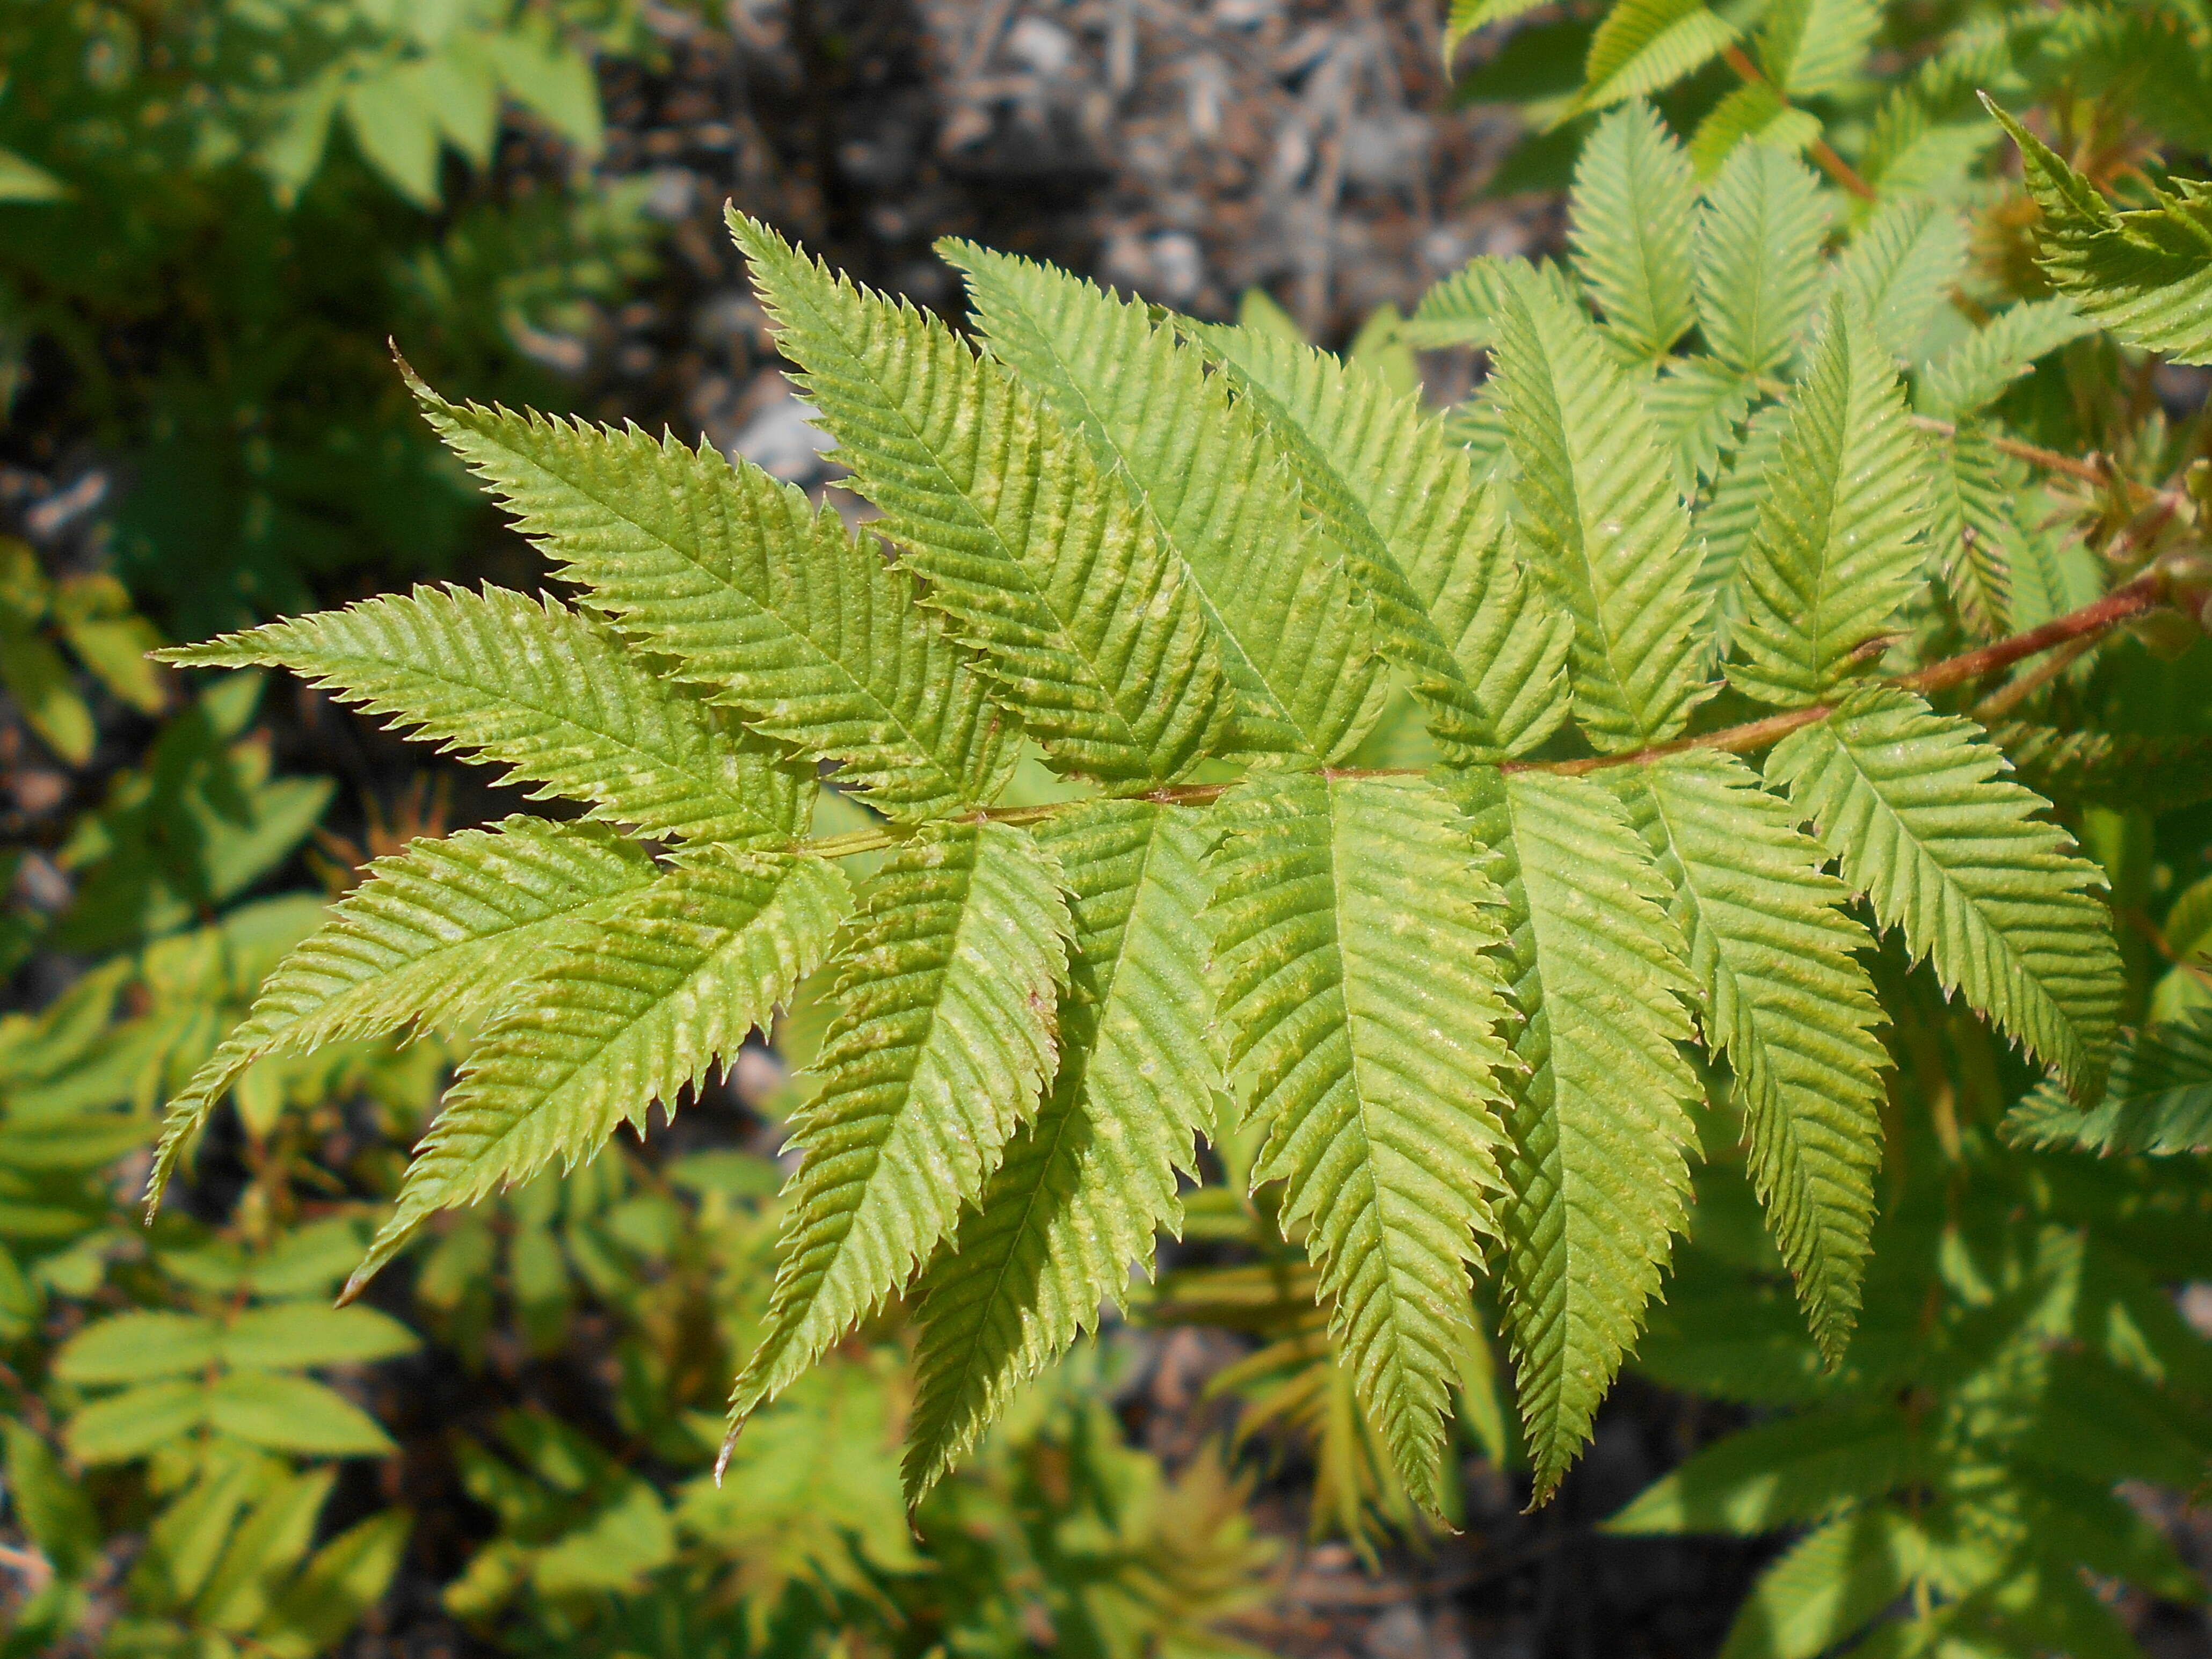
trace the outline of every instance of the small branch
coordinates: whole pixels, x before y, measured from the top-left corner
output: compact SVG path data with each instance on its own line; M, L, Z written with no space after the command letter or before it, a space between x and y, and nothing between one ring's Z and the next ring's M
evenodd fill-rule
M1997 689L1972 707L1970 716L1984 725L1996 723L2037 693L2096 647L2100 636L2086 635L2066 643L2021 677Z
M2081 458L2000 434L1985 433L1979 434L1990 447L2047 471L2057 472L2097 487L2117 482L2137 501L2159 504L2169 515L2184 508L2188 500L2181 492L2162 489L2120 475L2100 456ZM1956 437L1956 423L1929 416L1911 414L1907 419L1917 428L1943 437Z
M1977 681L2023 659L2077 640L2090 640L2165 603L2166 574L2154 568L2086 606L2034 629L1903 675L1876 682L1917 693L1936 691ZM1835 711L1835 704L1820 704L1629 753L1561 763L1505 763L1501 769L1510 771L1538 769L1580 775L1623 764L1644 763L1704 748L1740 754L1765 748L1795 732L1823 720Z
M1825 137L1815 137L1808 150L1815 161L1835 183L1858 199L1872 204L1879 198L1874 188L1829 145ZM1771 85L1742 48L1732 44L1723 49L1723 60L1748 84ZM1776 88L1776 96L1785 108L1789 107L1787 98Z
M47 1587L55 1577L55 1569L46 1555L37 1549L0 1544L0 1567L12 1571L21 1577L27 1594L35 1595Z

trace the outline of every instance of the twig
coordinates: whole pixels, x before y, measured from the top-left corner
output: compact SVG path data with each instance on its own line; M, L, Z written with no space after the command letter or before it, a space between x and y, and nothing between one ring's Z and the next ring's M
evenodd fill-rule
M1857 198L1870 203L1879 199L1874 188L1822 138L1815 137L1808 149L1816 163L1841 187ZM1732 44L1723 49L1723 58L1747 84L1772 85L1741 47ZM1788 108L1787 97L1775 88L1777 100Z
M2169 515L2184 508L2188 500L2181 492L2159 489L2119 474L2101 456L2077 457L2001 434L1984 433L1978 435L1993 448L2048 471L2055 471L2098 487L2117 482L2140 501L2160 505ZM1911 415L1907 419L1918 429L1945 437L1956 437L1958 429L1955 423L1930 416Z
M0 1544L0 1566L18 1573L23 1578L25 1589L34 1595L52 1583L55 1576L55 1569L46 1556L36 1548Z
M1973 706L1970 714L1977 721L1987 725L2001 720L2060 675L2100 643L2100 636L2087 635L2073 641L2052 653L2033 669L1994 691Z
M2029 630L1901 675L1871 682L1917 693L1939 691L1978 681L2041 653L2081 642L2083 648L2113 629L2166 603L2167 575L2155 567L2092 603ZM1504 761L1502 772L1583 775L1620 766L1647 763L1674 755L1708 750L1732 753L1756 752L1834 714L1837 704L1822 703L1632 751L1564 761ZM799 843L792 851L817 856L839 857L890 848L915 833L912 825L858 831ZM1163 787L1134 798L1163 805L1198 805L1214 801L1233 786L1226 782ZM1066 802L987 809L966 816L969 822L1018 824L1040 822L1059 813ZM1425 768L1323 769L1331 780L1356 780L1424 775Z

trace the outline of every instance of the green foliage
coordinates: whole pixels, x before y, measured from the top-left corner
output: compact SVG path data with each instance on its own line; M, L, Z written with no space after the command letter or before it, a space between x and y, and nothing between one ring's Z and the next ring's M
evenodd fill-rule
M57 452L91 451L114 463L116 569L168 632L194 635L306 605L331 574L374 566L435 571L479 528L479 515L390 379L384 341L394 332L416 343L428 364L542 403L574 394L538 360L583 362L597 305L617 298L650 264L643 194L554 177L525 200L484 187L496 136L520 121L588 157L600 136L593 55L644 46L629 0L468 0L437 6L350 0L313 5L204 0L149 8L97 0L27 0L0 20L0 58L10 77L0 106L0 422L22 398Z
M2212 362L2212 198L2203 181L2182 180L2172 192L2159 191L2151 209L2117 213L2091 182L1993 104L1990 110L2021 149L2031 195L2042 213L2040 264L2059 294L2078 305L2088 319L2127 343L2167 355L2183 363Z
M2201 1483L2212 1361L2166 1288L2201 1275L2211 1061L2203 647L2188 647L2203 609L2202 417L2148 410L2130 350L2189 339L2136 252L2180 253L2200 185L2029 152L2044 215L2040 266L1974 87L2022 104L2061 76L2095 128L2194 22L1971 18L1885 89L1869 54L1908 29L1867 5L1776 3L1756 19L1628 0L1595 29L1582 88L1547 112L1589 123L1559 266L1481 259L1340 361L1252 307L1239 328L1168 317L1054 270L959 242L976 340L842 279L751 220L732 228L873 520L863 532L711 448L414 392L575 598L420 587L167 653L179 664L286 667L570 811L386 845L317 927L309 897L256 897L324 807L325 787L273 775L247 673L189 701L57 856L76 895L43 936L108 958L43 1012L0 1026L0 1315L14 1518L53 1572L7 1639L27 1655L108 1617L112 1651L326 1651L391 1581L410 1518L332 1499L347 1458L444 1459L489 1522L445 1607L532 1653L1229 1653L1268 1564L1231 1458L1285 1443L1311 1459L1313 1523L1374 1551L1456 1511L1459 1445L1559 1487L1621 1367L1755 1413L1617 1516L1618 1531L1795 1532L1744 1607L1729 1653L2133 1651L2084 1571L2178 1601L2203 1589L2115 1486ZM1235 1443L1164 1468L1127 1445L1102 1401L1113 1344L1078 1345L1117 1304L1133 1320L1223 1325L1255 1344L1209 1386L1242 1406ZM25 564L0 599L32 668L60 758L132 690L143 623ZM365 1370L429 1340L471 1372L556 1363L589 1334L605 1421L521 1407L436 1426L377 1421ZM789 1128L787 1164L726 1147L672 1158L648 1117L690 1112L720 1070ZM457 35L343 59L330 123L436 81ZM1468 406L1428 410L1383 337L1488 354ZM479 118L460 98L376 166L404 185ZM135 1226L117 1167L191 1198ZM145 1540L120 1587L99 1577L109 1536ZM2188 128L2185 67L2142 106ZM756 1031L802 1070L769 1091ZM1534 9L1456 6L1460 34Z
M1723 1651L1731 1656L1802 1659L1856 1642L1854 1651L2138 1652L2109 1604L2084 1586L2085 1571L2177 1603L2201 1602L2206 1591L2159 1530L2111 1490L2122 1479L2191 1486L2212 1456L2202 1416L2212 1346L2178 1316L2160 1282L2202 1271L2203 1171L2013 1152L1978 1128L1947 1149L1923 1130L1904 1163L1917 1173L1883 1206L1857 1336L1840 1368L1827 1371L1779 1305L1774 1266L1731 1244L1723 1218L1750 1200L1734 1170L1716 1165L1700 1197L1700 1226L1682 1254L1668 1308L1647 1337L1638 1363L1656 1377L1771 1413L1705 1448L1607 1523L1616 1533L1802 1531L1753 1588Z
M1647 110L1610 117L1574 204L1578 247L1613 332L1595 326L1571 276L1482 265L1454 301L1494 351L1510 483L1481 484L1387 383L1265 330L1172 329L1093 287L961 244L988 349L840 278L753 222L731 223L897 565L873 577L836 574L872 556L776 486L702 453L422 397L438 425L617 621L491 593L392 599L171 654L183 662L285 662L657 842L658 870L493 1009L353 1290L438 1208L578 1158L700 1078L827 957L837 1011L813 1065L773 1297L732 1398L732 1437L846 1335L911 1291L922 1321L921 1401L907 1457L909 1502L921 1502L1012 1393L1092 1322L1166 1225L1216 1083L1236 1097L1253 1185L1310 1257L1329 1342L1404 1493L1440 1513L1439 1456L1470 1338L1470 1269L1495 1254L1538 1495L1557 1485L1644 1321L1688 1210L1698 1042L1734 1081L1758 1190L1822 1353L1840 1363L1859 1307L1880 1156L1878 1006L1848 896L2084 1100L2100 1090L2124 986L2099 879L1972 721L1856 678L1911 642L1929 555L1915 534L1928 448L1909 423L1897 355L1925 331L1959 235L1933 211L1871 216L1832 265L1826 191L1789 156L1740 149L1661 248L1638 172L1689 199L1680 149ZM1639 390L1692 323L1771 442L1714 430L1717 464L1669 461ZM843 761L900 816L881 830L807 840L787 772L744 757L744 726L809 763ZM1389 666L1407 675L1447 762L1425 779L1329 769L1373 723ZM1032 735L1077 799L993 808L995 730ZM1797 52L1819 81L1856 23L1808 15ZM1711 665L1787 718L1728 729ZM836 627L798 580L817 568L863 611ZM833 944L847 887L827 858L878 854ZM996 712L934 720L968 672ZM1742 525L1717 574L1705 510ZM404 993L373 1002L387 1027L425 1012ZM1501 635L1498 605L1535 622L1536 647ZM1721 751L1780 741L1762 773ZM1713 471L1729 485L1686 501L1676 484ZM220 1088L220 1073L179 1111L179 1133Z

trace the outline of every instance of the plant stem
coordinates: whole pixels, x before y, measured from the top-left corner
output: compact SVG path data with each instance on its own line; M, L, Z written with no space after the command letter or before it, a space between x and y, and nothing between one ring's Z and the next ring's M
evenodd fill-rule
M2027 659L2063 646L2077 655L2105 633L2166 603L2167 576L2154 567L2094 602L2039 626L1905 674L1870 682L1917 693L1939 691L1979 680ZM1564 761L1504 761L1498 770L1579 775L1705 750L1732 753L1754 752L1832 714L1837 704L1822 703L1632 751ZM793 852L836 858L888 848L908 838L917 826L900 825L860 831L799 843ZM1198 805L1214 801L1233 786L1228 782L1164 787L1133 798L1164 805ZM1058 814L1068 802L1006 808L988 808L967 816L966 821L1018 824L1040 822ZM1348 780L1424 775L1425 768L1325 769L1327 777ZM2063 656L2058 669L2073 657Z
M1814 161L1833 181L1858 199L1870 203L1878 200L1875 189L1830 146L1824 137L1816 137L1808 149ZM1748 84L1771 84L1741 47L1732 44L1723 50L1724 61ZM1778 100L1787 107L1787 99L1776 88Z
M2118 483L2137 501L2160 505L2169 516L2185 507L2187 499L2181 492L2160 489L2119 474L2100 456L2077 457L2001 434L1984 433L1980 436L1993 448L2039 467L2097 486ZM1930 416L1910 415L1909 422L1918 429L1945 437L1956 437L1958 428L1954 422Z

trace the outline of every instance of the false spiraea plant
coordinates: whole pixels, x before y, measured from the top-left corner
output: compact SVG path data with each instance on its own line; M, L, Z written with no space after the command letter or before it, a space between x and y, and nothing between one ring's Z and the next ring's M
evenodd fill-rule
M917 1498L963 1455L1013 1390L1087 1329L1171 1232L1225 1091L1285 1236L1308 1251L1336 1352L1410 1497L1440 1508L1446 1416L1474 1328L1471 1273L1495 1276L1540 1497L1555 1486L1644 1322L1686 1218L1696 1121L1710 1090L1730 1090L1747 1126L1751 1177L1820 1353L1840 1356L1859 1308L1881 1153L1882 1011L1865 961L1884 930L2077 1101L2100 1091L2123 979L2100 879L1956 696L2052 647L2094 640L2166 602L2172 573L2140 558L2076 605L1949 656L1918 652L1930 598L1954 592L1956 426L1909 413L1899 355L1947 282L1940 234L1823 258L1836 219L1814 175L1783 153L1745 145L1701 196L1680 143L1635 104L1599 129L1577 199L1571 267L1479 261L1423 314L1458 318L1492 363L1470 427L1295 341L1161 315L1055 270L957 242L977 337L843 280L756 222L731 217L758 291L872 519L864 531L711 447L419 395L429 419L543 550L573 599L425 587L173 653L196 665L276 665L584 811L465 831L376 862L172 1106L154 1194L227 1088L258 1057L434 1019L479 1031L350 1290L401 1251L433 1214L596 1149L701 1080L817 971L834 983L763 1339L734 1382L732 1433L862 1321L902 1297L920 1328L906 1481ZM1385 708L1410 695L1439 759L1423 769L1354 763ZM1047 804L995 805L1024 752L1081 787ZM1983 334L1956 375L2002 388L2021 341ZM874 828L811 835L825 788L872 809ZM2082 768L2111 760L2045 734Z

